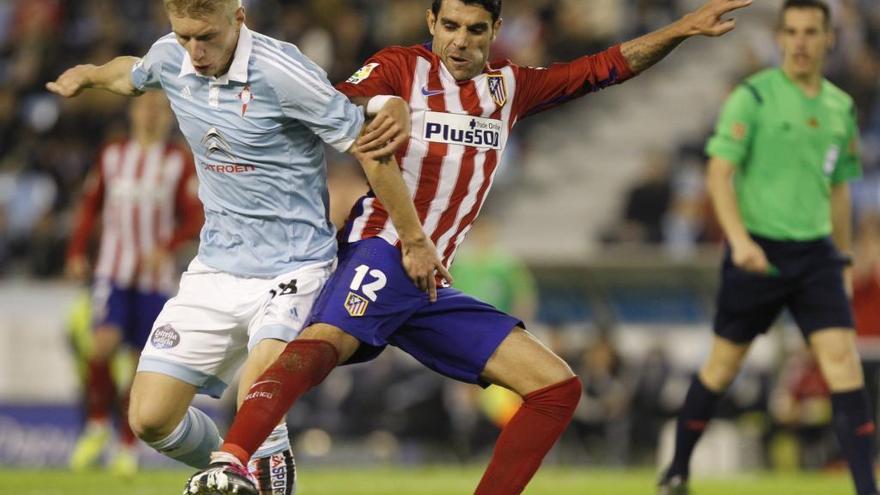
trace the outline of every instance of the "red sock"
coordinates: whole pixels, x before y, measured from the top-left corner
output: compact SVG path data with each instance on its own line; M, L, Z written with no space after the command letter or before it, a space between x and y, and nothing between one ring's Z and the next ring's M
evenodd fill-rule
M233 454L246 465L250 458L300 396L321 383L337 364L338 354L334 346L323 340L295 340L289 343L281 355L255 382L250 389L236 416L221 450Z
M123 392L119 400L119 433L121 443L125 446L133 446L136 442L136 438L130 427L128 419L128 413L130 402L130 388Z
M524 401L519 410L504 428L496 444L492 458L474 495L511 495L521 493L538 469L545 455L555 443L570 422L582 392L582 384L579 378L575 377L524 396Z
M89 420L107 420L115 397L115 387L112 378L108 360L91 359L88 364L88 375L86 387L87 416Z

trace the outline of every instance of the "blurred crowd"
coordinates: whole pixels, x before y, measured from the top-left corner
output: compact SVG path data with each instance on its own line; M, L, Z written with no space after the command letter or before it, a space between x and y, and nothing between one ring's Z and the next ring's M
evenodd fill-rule
M124 99L100 93L90 93L66 102L47 94L43 85L74 63L102 63L119 54L144 55L153 41L170 31L161 1L119 0L9 0L0 3L0 276L16 275L50 277L60 274L64 247L82 182L102 142L120 133L125 126ZM430 0L245 0L250 28L294 43L327 70L331 83L346 79L370 54L387 45L422 43L428 39L424 16ZM505 0L504 10L505 27L493 50L496 58L510 58L524 65L539 65L599 50L615 42L668 22L679 15L679 0Z
M74 213L85 177L103 143L126 129L126 101L122 98L94 92L66 102L48 94L42 86L74 63L102 63L119 54L144 55L153 41L170 31L160 0L9 0L0 2L0 277L59 277ZM510 397L458 387L406 360L388 353L361 372L341 371L297 408L291 424L308 423L341 438L370 435L377 452L406 453L406 441L427 439L451 445L462 460L490 447L497 430L516 406ZM590 453L612 463L625 463L652 454L662 423L673 415L681 399L674 386L685 382L661 351L653 352L638 365L622 361L607 331L597 330L578 347L558 347L586 383L586 398L566 441L574 452ZM420 43L428 40L424 16L430 0L245 0L249 28L294 43L327 70L331 83L346 79L370 54L387 45ZM675 19L693 3L682 0L504 0L505 27L494 49L495 58L510 58L523 65L540 65L593 52ZM711 130L708 126L704 134L668 149L651 149L644 152L644 169L632 185L620 215L602 235L603 242L662 245L685 254L700 243L721 240L702 183L703 145ZM867 260L857 267L873 280L880 264L880 11L877 0L837 0L834 4L839 41L827 76L856 98L862 131L866 179L854 189L857 221L871 238L856 244ZM796 361L783 382L792 386L774 392L766 376L747 377L734 386L727 414L771 407L779 429L826 423L821 409L803 412L795 406L824 397L826 391L811 381L808 362ZM363 191L364 183L348 163L330 168L337 213ZM776 60L772 44L758 39L743 60L741 72L730 84ZM510 310L525 320L534 316L535 289L515 264L505 268L517 273L515 283L528 294ZM866 318L880 319L874 304L862 308ZM880 293L880 283L865 288ZM488 275L475 281L492 281Z
M703 132L662 149L645 150L641 171L626 194L618 217L611 220L599 239L608 244L660 245L672 254L680 257L690 254L701 244L720 242L722 234L713 216L711 205L703 185L703 168L707 161L704 151L705 143L714 131L714 121L706 122ZM880 209L880 3L870 0L838 0L829 2L833 11L834 28L837 35L836 45L826 64L826 77L854 98L861 131L864 173L864 179L853 185L855 220L857 226L868 218L875 220ZM770 66L778 65L780 55L771 37L774 19L770 16L764 36L755 36L743 54L736 72L729 82L731 88L750 75ZM722 102L718 101L715 111L720 110Z

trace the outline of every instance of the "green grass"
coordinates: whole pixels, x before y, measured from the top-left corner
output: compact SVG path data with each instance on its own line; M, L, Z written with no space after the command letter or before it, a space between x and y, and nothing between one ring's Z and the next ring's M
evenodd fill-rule
M298 495L443 495L472 493L481 472L476 468L437 467L413 469L392 468L382 469L313 469L304 471L300 477ZM0 495L158 495L179 494L189 473L185 471L148 471L127 482L100 472L77 474L60 471L22 471L0 470ZM560 469L548 467L540 471L525 493L529 495L654 495L654 473L646 470L615 471L582 469ZM829 474L800 474L743 476L727 479L699 479L691 486L695 495L848 495L852 493L850 481L843 473Z

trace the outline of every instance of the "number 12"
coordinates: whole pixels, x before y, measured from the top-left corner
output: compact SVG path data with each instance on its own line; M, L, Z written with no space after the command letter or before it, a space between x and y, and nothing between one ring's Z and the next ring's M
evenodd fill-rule
M351 291L356 291L360 290L367 298L374 302L377 300L377 292L387 285L387 277L383 272L377 269L371 269L366 265L361 265L355 269L355 276L352 281L350 287ZM368 274L376 279L366 284L363 284L365 278Z

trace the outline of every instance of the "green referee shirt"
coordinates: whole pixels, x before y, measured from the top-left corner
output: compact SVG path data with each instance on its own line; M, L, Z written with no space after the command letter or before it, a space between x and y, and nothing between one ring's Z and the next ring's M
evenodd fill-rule
M853 101L848 95L827 80L823 80L820 95L810 98L787 77L779 67L757 73L736 88L724 106L713 137L708 142L706 151L709 156L725 159L735 165L734 183L741 215L748 231L759 236L777 240L811 240L831 235L830 191L832 186L862 176L858 148L858 134Z

